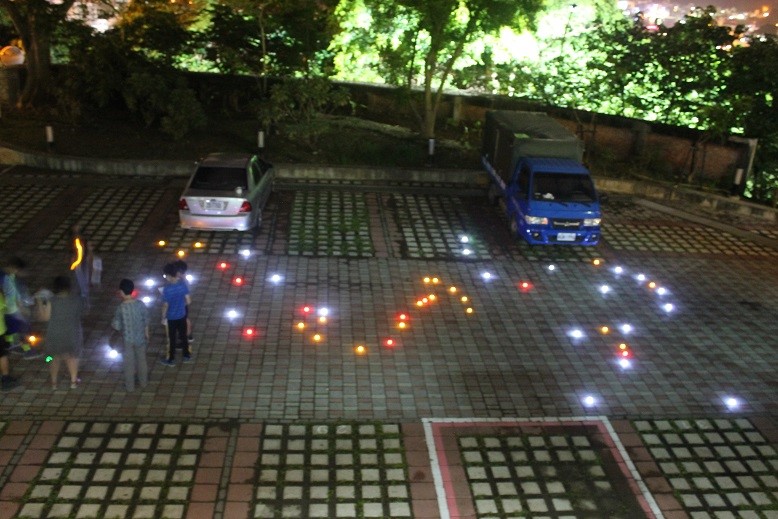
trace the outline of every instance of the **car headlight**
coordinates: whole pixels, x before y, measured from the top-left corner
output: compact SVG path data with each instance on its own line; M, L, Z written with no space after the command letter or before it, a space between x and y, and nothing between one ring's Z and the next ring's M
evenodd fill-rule
M525 215L524 219L525 219L526 224L531 225L548 225L548 218L546 217L533 216Z
M592 227L599 226L601 221L601 218L587 218L583 220L583 225L586 227Z

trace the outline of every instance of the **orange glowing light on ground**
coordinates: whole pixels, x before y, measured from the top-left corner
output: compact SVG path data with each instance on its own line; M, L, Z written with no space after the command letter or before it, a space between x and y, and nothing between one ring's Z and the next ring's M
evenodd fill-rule
M178 257L183 258L186 254L187 253L183 250L178 250L176 254L177 254Z
M424 297L420 300L424 303L426 303L430 300L426 297Z
M314 342L319 342L323 339L322 335L317 333L318 334L314 334L312 338Z
M244 284L244 279L241 277L235 277L233 280L233 284L237 286L240 286Z
M35 335L31 335L28 337L28 341L30 345L34 345L39 339Z
M424 277L423 280L424 283L426 284L430 283L431 279L428 277Z
M439 278L435 277L432 278L432 283L434 284L438 284L440 282Z
M435 301L436 299L436 295L434 294L430 294L428 297L429 300L431 301Z
M453 294L457 292L457 288L455 286L451 286L450 288L449 286L449 291L452 295Z
M324 316L320 316L318 319L318 322L322 324L326 324L327 320L328 319Z
M464 303L468 301L470 299L466 296L462 296L460 300Z
M593 263L594 266L600 266L602 264L602 260L600 259L594 259L592 263Z
M203 243L198 241L199 242L195 242L194 245L195 248L201 248L203 247Z
M355 349L355 352L360 355L366 353L366 348L362 345L357 345Z
M305 323L303 322L299 322L297 323L297 327L300 331L301 330L305 329Z
M403 313L401 313L398 317L400 320L404 321L408 319L408 318L407 314Z
M222 270L226 270L229 266L230 265L226 262L220 262L217 266L218 269Z
M403 321L400 321L397 325L398 328L402 330L407 328L407 323Z
M625 350L627 349L627 345L626 343L623 343L619 344L619 349L621 350Z
M601 326L600 328L600 332L603 334L607 334L610 333L610 328L607 326Z
M168 243L164 240L159 240L157 243L158 246L163 247Z
M419 299L416 303L416 304L418 307L422 307L424 304L424 302L420 300Z
M474 312L473 308L469 307L466 309L466 313L468 314L472 314Z
M648 283L648 287L651 289L657 288L655 287L657 286L656 282L652 281Z

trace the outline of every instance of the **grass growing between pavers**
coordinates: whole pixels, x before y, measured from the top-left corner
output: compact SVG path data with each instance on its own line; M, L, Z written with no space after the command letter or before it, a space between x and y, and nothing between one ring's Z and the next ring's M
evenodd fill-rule
M291 209L288 250L289 255L320 256L369 257L374 256L374 248L370 234L369 213L364 193L340 191L302 191L295 194Z
M297 517L302 518L351 517L357 518L411 517L410 495L406 465L399 426L394 424L342 423L338 424L324 424L264 425L262 434L260 456L257 464L254 498L252 505L253 518Z
M69 422L51 450L43 469L32 481L22 501L19 517L27 519L56 518L104 519L129 517L155 519L160 518L179 519L184 517L193 485L194 473L203 441L204 429L202 425L135 423Z
M594 519L602 517L632 519L645 516L634 496L627 486L618 470L607 446L601 443L584 428L574 430L524 434L514 429L494 434L462 435L457 438L463 466L471 491L477 517L485 519L500 517L573 517Z
M737 509L741 517L764 518L775 517L778 504L778 452L748 419L735 419L641 420L632 422L647 448L671 486L675 496L692 518L699 519L718 516Z

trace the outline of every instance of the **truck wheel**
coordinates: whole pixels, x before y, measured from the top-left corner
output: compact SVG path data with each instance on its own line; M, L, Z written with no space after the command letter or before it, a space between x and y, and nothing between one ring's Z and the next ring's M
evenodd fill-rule
M519 230L518 225L513 215L511 215L510 226L511 232L514 237L518 237L519 235Z

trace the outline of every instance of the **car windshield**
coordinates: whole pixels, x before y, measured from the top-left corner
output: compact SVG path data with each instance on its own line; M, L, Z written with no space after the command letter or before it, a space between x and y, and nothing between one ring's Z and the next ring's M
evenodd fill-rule
M543 200L565 202L587 203L596 201L596 196L594 186L591 179L588 175L580 174L544 173L539 172L534 175L533 184L534 200Z
M231 191L238 187L243 189L247 189L247 177L246 172L243 168L220 167L209 167L205 166L197 169L190 187L193 189L214 190L227 190Z

